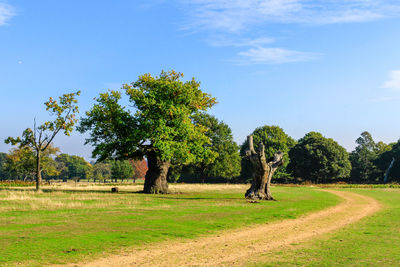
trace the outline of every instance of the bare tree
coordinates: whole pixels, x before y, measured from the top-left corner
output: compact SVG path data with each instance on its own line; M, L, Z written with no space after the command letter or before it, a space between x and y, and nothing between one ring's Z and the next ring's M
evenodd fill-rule
M270 187L271 180L273 175L278 168L283 164L283 153L279 152L275 153L273 160L269 161L266 159L265 152L265 147L263 143L259 143L259 150L255 151L253 143L253 135L248 136L249 150L246 151L246 155L249 159L252 164L253 170L253 178L251 187L246 191L245 197L248 199L274 200L271 194Z

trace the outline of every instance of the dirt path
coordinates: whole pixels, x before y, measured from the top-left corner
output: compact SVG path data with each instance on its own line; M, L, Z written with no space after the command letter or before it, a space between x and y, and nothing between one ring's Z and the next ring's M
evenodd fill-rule
M179 242L173 241L166 242L125 253L125 255L115 255L99 259L81 266L222 266L233 266L242 265L264 252L294 243L303 242L320 235L338 229L355 222L364 217L372 214L380 209L380 205L375 199L350 192L325 190L341 197L345 200L339 205L292 220L288 220L231 231L227 231L215 236Z

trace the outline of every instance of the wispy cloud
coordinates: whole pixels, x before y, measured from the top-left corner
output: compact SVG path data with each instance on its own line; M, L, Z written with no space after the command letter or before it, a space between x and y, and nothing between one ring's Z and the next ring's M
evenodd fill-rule
M209 40L209 43L213 46L222 47L226 46L241 47L258 47L266 45L275 42L275 39L266 37L257 38L253 39L247 38L242 39L240 38L233 39L225 36L217 36L219 37L214 37Z
M0 1L0 26L2 26L6 25L9 20L14 16L15 16L15 10L11 5L7 4L4 2Z
M189 28L205 28L225 31L228 32L238 32L247 28L251 25L267 23L291 23L314 24L324 24L341 23L370 21L386 17L400 16L400 2L397 0L317 0L313 1L307 0L178 0L189 16L187 26Z
M382 88L390 89L394 91L400 91L400 70L394 70L389 72L389 79L383 83Z
M276 64L314 60L320 58L322 54L287 49L276 44L272 48L271 44L275 42L275 38L247 38L255 32L265 32L265 28L272 24L307 24L316 25L371 21L388 17L400 17L400 0L394 0L176 0L186 14L185 29L195 31L203 31L215 38L209 42L212 46L244 47L237 54L233 61L240 64ZM226 36L223 38L215 36Z
M233 61L242 64L278 64L295 62L315 60L321 57L321 54L315 53L302 52L293 50L289 50L281 48L259 47L254 48L250 48L249 50L240 52L238 54L238 59Z

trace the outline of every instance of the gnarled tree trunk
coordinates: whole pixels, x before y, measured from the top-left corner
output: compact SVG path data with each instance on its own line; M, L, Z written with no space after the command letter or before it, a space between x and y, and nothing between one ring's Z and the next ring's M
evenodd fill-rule
M148 169L145 176L144 193L155 194L159 194L168 193L167 173L170 166L170 161L163 161L157 156L156 152L152 151L147 155L148 165Z
M249 149L246 154L252 164L253 168L253 178L251 187L247 191L245 195L246 199L272 200L275 200L272 196L270 191L270 187L271 179L276 170L283 164L283 153L279 152L275 153L273 161L267 162L265 154L265 148L263 143L259 143L259 151L255 151L253 143L253 136L248 136Z

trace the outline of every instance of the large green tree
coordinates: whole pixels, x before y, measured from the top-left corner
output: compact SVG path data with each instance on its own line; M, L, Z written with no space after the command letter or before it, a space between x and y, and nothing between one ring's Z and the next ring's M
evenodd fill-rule
M266 125L261 127L256 128L251 134L253 137L254 148L257 152L261 143L264 144L265 149L264 153L267 160L271 160L274 156L277 151L281 151L283 154L283 164L276 172L274 177L279 178L283 178L287 179L291 174L287 172L286 168L290 161L288 154L289 150L296 144L296 141L291 137L285 133L283 129L278 126L270 126ZM252 178L253 168L251 163L248 157L245 158L246 152L249 148L248 138L241 146L240 150L240 154L242 157L242 171L241 176L244 181L248 181Z
M163 72L157 77L147 74L140 76L137 81L130 84L125 84L123 88L134 108L133 112L120 104L121 93L116 91L100 94L91 110L86 113L86 117L82 119L78 129L82 132L90 132L90 137L85 142L94 145L93 156L100 160L109 159L141 159L144 155L147 159L149 169L146 174L144 188L145 193L168 193L167 175L171 160L181 163L189 163L215 157L215 153L205 146L211 140L206 135L206 127L194 123L193 116L199 112L205 111L216 103L215 99L200 89L200 83L193 78L187 82L181 81L183 74L173 71Z
M46 110L50 112L52 116L56 116L54 120L47 121L41 125L37 126L35 119L33 129L29 128L23 131L22 136L17 138L9 137L5 140L5 143L10 143L13 145L18 145L20 148L25 147L30 147L35 152L36 178L36 190L40 190L42 179L41 171L42 165L42 154L48 149L56 135L60 132L62 132L69 137L77 120L75 116L78 111L77 101L76 97L80 95L80 91L75 93L65 94L59 97L58 101L50 97L49 101L45 102Z
M223 122L218 120L216 117L205 113L194 115L194 123L203 126L207 128L206 136L210 137L211 143L203 145L207 147L207 148L219 155L214 160L204 159L200 162L188 165L183 168L183 171L189 172L184 175L188 175L199 178L203 182L209 178L220 178L231 179L240 175L241 165L241 159L239 153L239 146L234 142L232 132L229 126Z
M287 169L292 172L294 176L317 183L324 183L333 181L336 178L348 178L350 174L351 168L348 152L334 140L330 138L325 138L321 133L311 132L302 137L298 142L289 152L290 162Z

